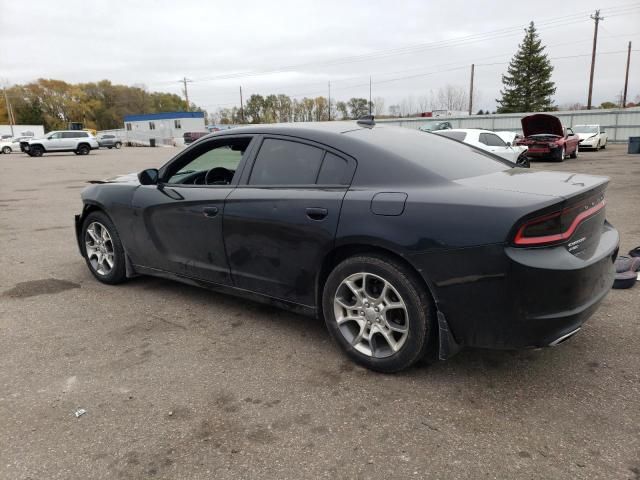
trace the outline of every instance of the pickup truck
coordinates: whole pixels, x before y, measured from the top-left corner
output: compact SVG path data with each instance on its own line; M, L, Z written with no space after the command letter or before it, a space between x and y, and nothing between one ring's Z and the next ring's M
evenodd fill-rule
M581 149L588 148L595 149L597 150L606 148L608 138L606 133L600 125L574 125L573 130L580 139L579 145Z

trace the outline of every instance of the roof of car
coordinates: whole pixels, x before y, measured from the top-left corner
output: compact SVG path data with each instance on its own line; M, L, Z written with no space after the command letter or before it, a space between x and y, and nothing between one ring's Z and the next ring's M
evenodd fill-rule
M285 123L263 124L255 124L247 125L213 133L218 134L255 133L285 133L300 130L308 132L314 131L322 133L336 133L340 134L364 128L373 128L370 126L363 126L358 124L357 121L327 121L323 122L297 122ZM382 128L379 125L374 128Z
M433 133L437 133L439 134L449 132L457 132L472 133L476 132L481 133L479 132L486 133L497 133L490 130L482 129L476 129L471 128L467 129L450 129L438 131L433 132Z

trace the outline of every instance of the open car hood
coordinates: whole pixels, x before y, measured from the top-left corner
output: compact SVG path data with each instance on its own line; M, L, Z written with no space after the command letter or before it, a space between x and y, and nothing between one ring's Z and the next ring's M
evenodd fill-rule
M549 134L556 135L560 137L564 137L564 133L562 125L560 121L556 116L545 114L536 114L528 116L521 119L521 123L523 130L524 136L528 137L532 135L543 134Z

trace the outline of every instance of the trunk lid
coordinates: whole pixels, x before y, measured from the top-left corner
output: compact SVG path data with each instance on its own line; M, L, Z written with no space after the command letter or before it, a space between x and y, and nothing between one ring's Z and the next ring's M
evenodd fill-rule
M549 134L555 135L560 137L564 137L564 131L561 122L556 116L545 114L533 114L525 117L521 119L521 123L523 130L524 136L528 137L532 135Z
M458 180L457 183L465 186L490 190L501 190L557 199L543 208L532 205L532 210L517 221L514 226L510 241L518 247L539 247L563 245L568 251L577 257L584 258L590 257L596 250L602 234L605 220L604 193L609 181L607 177L559 172L533 172L529 170L515 168L510 170Z

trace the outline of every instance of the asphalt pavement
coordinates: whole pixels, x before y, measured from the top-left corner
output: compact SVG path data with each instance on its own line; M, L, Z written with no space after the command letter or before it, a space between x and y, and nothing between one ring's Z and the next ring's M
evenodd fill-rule
M56 154L34 159L20 153L0 156L0 479L174 478L179 479L454 478L543 479L640 479L640 287L612 291L580 333L556 348L510 352L466 350L446 362L418 366L400 374L383 376L355 366L334 346L320 321L161 279L140 277L118 286L103 286L92 277L77 250L72 217L81 210L80 192L84 182L161 165L179 150L172 148L127 148L97 151L88 156ZM556 163L535 162L532 168L610 175L607 216L622 234L622 253L640 244L640 155L626 155L626 146L612 145L600 152L581 152L579 159Z

